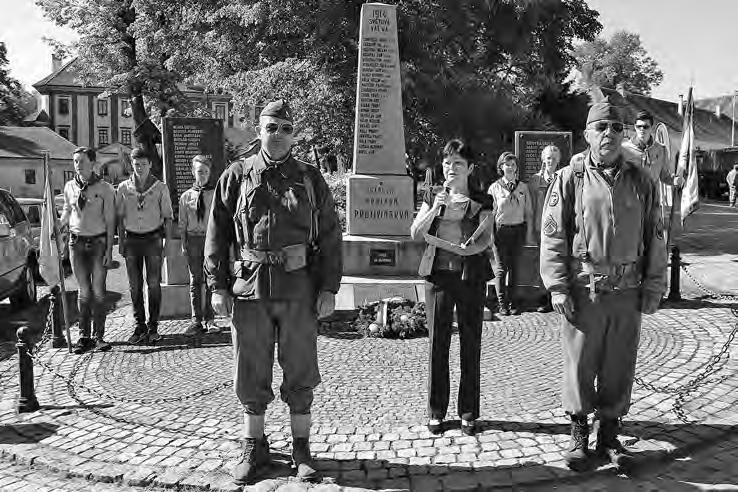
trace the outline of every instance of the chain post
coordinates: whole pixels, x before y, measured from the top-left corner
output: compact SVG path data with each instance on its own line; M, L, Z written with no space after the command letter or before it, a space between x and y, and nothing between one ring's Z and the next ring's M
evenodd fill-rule
M49 314L48 318L51 322L52 334L52 339L51 344L52 348L65 348L67 345L66 339L63 330L64 324L63 319L63 315L61 307L61 302L59 298L59 289L57 285L50 290L49 299Z
M18 352L20 393L17 406L18 413L29 413L38 410L40 406L35 394L34 387L33 361L30 354L33 348L30 329L26 326L18 329L16 333L18 341L16 347Z
M672 246L670 262L670 288L668 296L668 301L680 301L682 300L680 292L680 268L681 264L680 253L678 246Z

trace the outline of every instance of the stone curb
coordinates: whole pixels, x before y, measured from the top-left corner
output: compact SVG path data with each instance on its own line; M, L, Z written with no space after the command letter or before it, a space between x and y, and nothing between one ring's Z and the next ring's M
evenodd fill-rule
M553 484L576 484L594 477L616 475L617 471L611 466L579 474L564 469L554 470L526 466L504 467L488 471L471 471L450 466L445 473L434 470L430 473L423 466L395 465L388 468L378 467L374 460L360 460L358 466L348 470L337 461L334 466L322 468L339 474L341 485L329 483L309 485L310 490L343 491L351 492L365 490L362 486L369 486L371 490L448 490L468 492L482 490L508 489L512 487ZM0 444L0 459L20 465L37 468L72 477L82 478L92 483L114 483L134 487L156 487L197 491L220 491L225 492L273 490L287 484L293 485L290 489L298 490L300 483L290 478L266 479L273 487L258 484L244 487L234 485L229 475L217 472L206 473L178 467L148 467L112 463L87 459L49 447L27 443ZM648 458L639 461L634 471L642 471L681 458L738 435L738 425L733 425L724 433L716 437L686 444L680 447L648 454Z

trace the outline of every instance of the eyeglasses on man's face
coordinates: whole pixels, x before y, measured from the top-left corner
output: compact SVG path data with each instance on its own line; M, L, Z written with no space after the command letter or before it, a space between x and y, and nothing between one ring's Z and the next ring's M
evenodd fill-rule
M615 133L622 133L624 129L624 125L619 122L614 122L600 121L592 124L591 128L600 133L605 132L609 128Z
M278 123L267 123L265 127L266 132L270 134L276 134L281 128L281 132L285 134L290 135L294 132L294 127L292 124L288 123L276 124Z
M647 129L651 128L651 125L647 124L637 124L636 123L635 128L643 130L647 130Z

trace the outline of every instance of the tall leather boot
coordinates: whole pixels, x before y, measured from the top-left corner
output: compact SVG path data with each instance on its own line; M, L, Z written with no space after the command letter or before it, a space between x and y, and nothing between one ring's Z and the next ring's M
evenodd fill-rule
M600 456L607 459L621 470L625 470L634 465L635 463L634 455L622 445L618 438L620 427L619 419L606 419L602 418L600 420L597 438L596 452Z
M308 481L316 481L320 478L310 451L309 438L310 434L311 418L311 414L291 414L291 429L293 438L292 453L293 466L297 471L296 476L299 480Z
M271 461L268 442L264 434L264 416L245 414L244 431L244 448L241 454L240 459L234 468L233 473L234 482L238 485L246 485L251 483L265 471L269 466Z
M589 429L588 420L586 415L571 415L571 435L569 449L563 455L565 461L568 467L575 471L581 472L586 470L589 464L588 448L589 442Z

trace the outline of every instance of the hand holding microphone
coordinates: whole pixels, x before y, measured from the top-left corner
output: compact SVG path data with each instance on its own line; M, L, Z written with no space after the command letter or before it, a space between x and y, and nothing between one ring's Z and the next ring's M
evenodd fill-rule
M447 180L444 184L444 189L436 195L434 207L438 210L437 216L441 217L445 214L446 208L449 198L450 190L449 183Z

